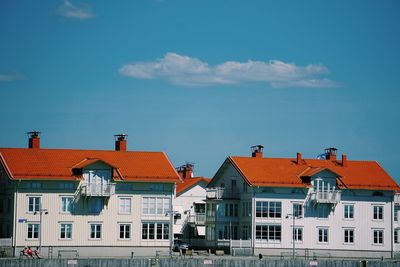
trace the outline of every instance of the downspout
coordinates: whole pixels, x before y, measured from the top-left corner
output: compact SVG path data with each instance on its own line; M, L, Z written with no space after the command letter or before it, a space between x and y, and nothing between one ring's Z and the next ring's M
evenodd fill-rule
M390 215L391 219L391 257L393 260L393 247L394 237L393 220L393 215L394 195L393 196L393 197L391 201L391 217Z
M14 258L15 257L17 256L17 229L18 225L17 218L17 210L18 204L17 206L18 198L18 190L21 180L19 179L17 183L14 184L14 207L13 209L14 213L13 234L12 242Z
M251 219L252 217L251 231L252 235L251 236L253 255L255 254L255 214L256 216L255 209L255 187L253 187L252 205L252 210Z

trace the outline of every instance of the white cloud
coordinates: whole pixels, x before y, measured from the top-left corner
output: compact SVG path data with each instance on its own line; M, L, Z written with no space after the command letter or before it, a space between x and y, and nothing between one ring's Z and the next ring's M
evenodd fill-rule
M13 73L0 73L0 82L9 82L14 81L21 80L25 79L25 76L21 74Z
M319 88L334 87L338 85L335 82L325 78L316 77L329 74L328 69L320 64L313 64L305 66L298 66L293 63L287 63L277 60L267 62L261 61L251 61L243 62L229 61L213 66L198 59L180 55L173 53L167 53L163 58L150 62L136 62L122 66L119 70L120 75L141 79L164 79L178 85L189 86L228 84L238 84L254 82L266 83L275 88L290 87L304 87Z
M87 4L83 4L79 6L77 6L73 5L70 1L66 0L65 0L63 4L62 5L58 7L57 14L68 18L77 19L82 19L80 20L88 19L94 17L94 15L91 10L91 7Z

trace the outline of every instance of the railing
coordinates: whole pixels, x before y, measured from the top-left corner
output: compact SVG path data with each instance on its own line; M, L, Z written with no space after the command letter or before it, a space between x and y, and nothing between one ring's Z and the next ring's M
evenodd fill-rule
M224 193L224 188L218 187L214 188L207 188L206 191L206 195L207 199L221 199Z
M92 183L88 183L86 184L82 184L81 187L81 195L88 196L102 196L107 197L111 196L115 194L115 188L116 184L115 183L97 184Z
M398 205L400 205L400 194L395 194L394 197L394 203Z
M191 214L189 217L189 222L194 224L201 225L205 225L206 218L206 214L204 213L194 213L196 214Z
M337 190L333 190L335 191L322 192L318 191L314 192L311 193L311 200L316 202L317 203L322 203L335 204L340 202L341 200L341 191Z

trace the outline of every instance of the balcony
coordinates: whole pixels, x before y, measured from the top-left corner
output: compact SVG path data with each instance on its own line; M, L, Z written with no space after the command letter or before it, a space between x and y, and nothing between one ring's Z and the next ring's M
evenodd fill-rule
M206 195L207 199L221 199L224 193L224 188L218 187L214 188L207 188L206 191Z
M396 193L394 196L394 204L396 205L400 205L400 194Z
M339 190L335 190L333 191L323 192L319 191L313 192L311 194L311 201L313 201L317 203L326 204L336 204L340 202L341 200L341 191Z
M189 223L197 225L205 225L206 218L206 214L204 213L195 213L197 214L193 214L189 215Z
M116 184L114 183L100 184L89 183L85 183L81 185L80 190L81 195L89 197L96 197L94 196L101 197L109 197L115 194L115 188Z

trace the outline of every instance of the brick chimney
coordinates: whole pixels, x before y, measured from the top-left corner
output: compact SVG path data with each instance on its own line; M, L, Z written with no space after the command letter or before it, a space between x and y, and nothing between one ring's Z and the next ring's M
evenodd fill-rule
M42 133L38 131L32 131L27 133L29 137L28 142L28 148L35 149L40 149L40 139L39 135Z
M182 179L191 178L193 177L193 169L194 165L189 163L187 163L183 165L176 168L177 171L179 175Z
M297 154L296 163L299 165L303 164L302 163L302 154L298 152Z
M127 149L127 136L129 135L123 134L116 134L115 136L114 134L115 140L115 150L118 151L126 151Z
M251 149L252 153L252 157L261 158L263 157L263 148L265 148L261 145L254 145L256 146L252 146Z
M347 167L347 155L346 154L342 154L342 165L343 167Z
M325 151L326 159L329 160L334 161L336 160L337 150L336 148L332 147L328 148L326 148Z

